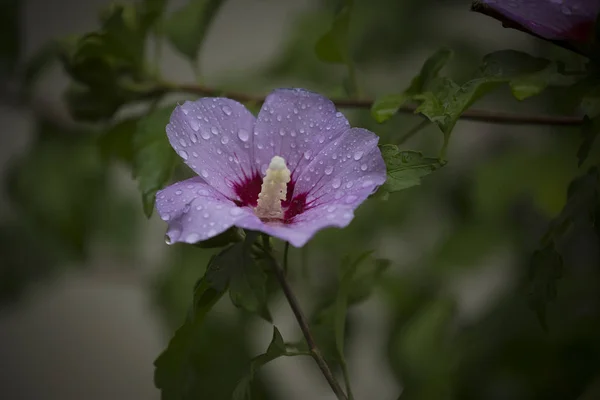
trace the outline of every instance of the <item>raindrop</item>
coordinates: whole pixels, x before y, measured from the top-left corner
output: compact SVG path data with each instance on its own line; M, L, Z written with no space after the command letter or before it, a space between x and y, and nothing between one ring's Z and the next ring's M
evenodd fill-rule
M168 214L163 214L165 215L161 216L161 219L164 221L168 221L170 219L170 215Z
M332 166L328 166L324 171L326 175L330 175L333 171L334 167Z
M207 219L211 216L210 215L208 212L205 212L203 215L204 218Z
M297 134L296 134L295 130L292 130L290 133L290 134L292 137L296 137Z
M178 190L174 193L177 195L181 195L183 192L180 190Z
M293 112L294 114L298 114L299 110L297 108L293 108Z
M308 149L305 153L304 151L304 158L307 160L309 160L312 154L313 153L309 150Z
M213 229L212 229L210 230L209 230L207 234L208 234L209 237L215 236L217 233L217 231Z
M198 153L197 153L194 151L193 150L192 155L197 158L198 157Z
M365 188L366 188L372 185L373 183L372 181L368 180L364 182L363 181L362 187Z
M223 106L222 109L225 114L229 116L230 114L231 116L232 112L231 108L227 106Z
M229 142L229 138L226 136L222 136L221 141L221 143L225 145L226 144Z
M202 138L206 140L210 138L210 135L208 131L204 130L202 130L201 133L200 132Z
M193 133L190 136L190 138L193 143L197 143L198 139L197 134Z
M200 238L200 236L196 233L191 233L187 236L186 241L189 243L193 243L197 242Z
M280 136L285 136L285 131L282 127L279 132Z
M354 183L351 181L349 181L348 183L347 181L346 188L348 188L348 189L352 187Z
M279 115L276 117L277 121L281 122L282 120L282 119L281 115Z
M199 122L195 119L190 119L189 121L190 127L193 129L191 130L198 131L200 127L200 126Z
M230 215L235 216L241 215L243 212L243 210L241 208L237 207L230 209Z
M201 173L201 175L205 178L207 178L209 175L207 171L206 170L202 170Z
M356 151L353 156L354 160L358 161L359 160L361 159L364 153L363 151Z
M335 178L332 182L332 184L333 188L337 189L338 188L341 186L341 180L339 178Z
M188 158L188 153L186 151L182 150L180 152L179 150L179 155L185 160L189 159Z
M249 137L249 132L243 129L239 129L238 133L238 137L240 140L244 142L248 141Z
M324 143L325 138L321 136L318 138L318 142L321 144Z
M211 127L211 130L212 134L217 135L219 134L217 133L219 133L217 128L215 127Z
M357 199L357 196L351 195L350 195L345 199L347 200L345 200L347 204L349 204L353 202Z
M181 138L180 137L179 142L182 147L186 147L187 145L185 139Z
M362 164L360 168L362 171L366 171L367 169L367 164Z
M196 208L196 210L201 211L203 209L202 205L198 205Z
M341 112L337 112L336 115L336 117L340 118L344 116L343 115Z
M181 107L183 113L186 115L188 115L189 111L186 109L182 107L182 109Z

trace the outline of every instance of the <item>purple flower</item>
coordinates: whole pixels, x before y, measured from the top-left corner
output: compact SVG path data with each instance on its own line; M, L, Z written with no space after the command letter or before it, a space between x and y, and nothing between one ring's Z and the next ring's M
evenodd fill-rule
M386 180L386 168L377 144L378 136L362 128L351 128L347 120L326 97L301 89L277 89L269 95L256 119L241 103L225 98L205 98L176 107L166 128L171 145L189 167L200 176L176 183L158 192L156 207L162 219L168 222L167 243L183 242L192 243L212 238L233 226L260 231L284 240L297 247L304 245L317 231L327 227L346 227L353 218L353 211Z
M596 18L600 10L600 0L482 0L474 2L474 9L481 11L498 19L515 23L527 30L545 39L578 42L587 42L591 39ZM480 10L480 4L483 4L493 11Z

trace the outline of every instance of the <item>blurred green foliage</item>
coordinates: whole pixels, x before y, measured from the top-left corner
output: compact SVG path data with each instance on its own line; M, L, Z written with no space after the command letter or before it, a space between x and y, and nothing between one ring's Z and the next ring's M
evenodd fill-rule
M361 319L347 310L374 296L390 311L389 331L385 332L387 364L403 390L400 399L507 399L516 400L597 398L600 369L600 292L598 194L598 66L542 44L534 55L511 49L487 51L474 32L462 39L447 38L437 18L451 7L465 9L463 20L447 24L472 28L465 2L331 0L296 16L279 53L259 71L219 82L218 86L265 92L276 85L303 86L330 95L378 92L362 75L386 66L386 87L369 110L347 110L352 123L378 133L389 179L379 193L358 209L356 218L347 229L321 231L304 251L289 249L289 276L292 284L309 292L316 306L308 318L324 357L347 379L346 363L360 362L343 354ZM2 1L1 74L18 78L23 99L29 99L41 74L57 59L71 80L63 98L73 120L67 124L39 116L31 145L11 163L4 184L13 211L0 219L0 301L15 300L29 284L66 269L66 265L85 265L97 240L107 241L120 257L134 265L140 261L130 248L146 223L137 218L152 215L155 191L188 174L171 148L164 132L173 105L162 100L179 82L165 83L147 50L151 38L158 50L163 43L171 45L197 69L204 39L223 0L191 0L169 14L165 0L110 5L100 13L98 31L51 41L27 60L18 60L17 1ZM156 362L155 382L164 399L276 398L260 377L259 367L277 357L304 354L307 350L305 342L285 342L275 326L271 343L264 354L252 354L247 334L257 316L270 321L269 304L279 292L260 243L231 232L199 247L179 245L168 248L165 264L149 287L165 324L176 334ZM504 108L542 111L552 115L558 109L573 109L585 119L581 127L532 128L462 124L460 116L484 96ZM125 168L137 180L143 202L132 203L123 196L111 175ZM393 72L397 64L413 72L411 81L399 83ZM414 54L431 54L431 48L440 48L426 59L406 62ZM421 115L397 114L409 104ZM475 145L466 143L471 130L481 137ZM501 273L486 277L490 262ZM283 253L275 242L278 261ZM232 312L215 312L220 306Z

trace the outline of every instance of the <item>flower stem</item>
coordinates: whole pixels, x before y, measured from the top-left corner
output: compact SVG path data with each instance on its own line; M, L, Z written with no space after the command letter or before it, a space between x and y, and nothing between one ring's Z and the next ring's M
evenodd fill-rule
M461 114L460 119L476 121L487 123L518 125L574 126L581 126L583 119L577 116L560 116L514 113L476 109L469 109ZM225 91L211 87L201 85L185 84L177 84L169 82L161 82L145 95L151 96L156 93L163 93L167 92L180 93L188 93L203 96L218 96L227 97L242 102L253 102L260 104L265 100L265 96L241 92ZM337 107L344 108L353 108L370 109L374 101L371 99L336 98L331 100ZM414 113L417 107L415 104L405 104L397 111L400 113Z
M271 247L268 235L263 235L263 242L265 249L265 253L269 259L273 270L280 285L289 304L300 327L309 348L310 354L316 362L328 383L335 394L338 400L349 400L346 396L323 357L315 342L312 334L310 330L308 322L286 278L283 270L272 255Z

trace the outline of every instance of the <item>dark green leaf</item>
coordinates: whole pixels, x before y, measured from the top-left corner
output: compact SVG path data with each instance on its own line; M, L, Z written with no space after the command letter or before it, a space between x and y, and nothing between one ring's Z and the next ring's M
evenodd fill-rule
M22 20L20 14L20 0L0 0L0 77L5 77L11 75L17 63L20 51L19 22Z
M155 361L155 371L154 378L155 386L161 390L161 399L166 400L178 400L192 398L188 391L192 390L196 374L201 372L196 370L195 358L200 355L195 352L199 346L196 342L207 314L224 293L227 288L228 280L215 279L218 275L223 263L227 263L228 253L230 249L226 249L216 256L212 258L207 268L205 275L197 284L194 290L194 296L193 305L188 318L180 328L176 331L167 348Z
M226 245L240 241L243 238L240 232L240 229L236 227L233 227L214 237L194 244L196 247L205 248L217 248L226 246Z
M385 121L395 115L402 105L411 100L414 95L421 93L427 88L431 81L438 77L440 71L452 57L452 51L446 48L442 48L427 59L423 65L418 75L413 78L409 87L403 92L399 94L392 94L383 96L377 99L371 109L371 113L374 119L380 123Z
M386 164L387 172L387 180L383 186L383 190L389 192L394 192L406 189L420 184L421 178L431 173L445 165L445 162L439 160L434 158L425 158L420 152L410 151L400 151L397 146L388 144L380 146L383 158Z
M188 0L188 3L176 11L166 20L164 28L165 35L175 48L189 59L195 62L197 58L206 34L213 19L224 1L222 0Z
M170 106L153 111L138 122L135 134L133 136L133 145L134 157L133 174L138 180L139 188L142 194L142 200L146 216L150 217L153 213L156 192L162 188L169 180L177 161L177 157L168 140L165 129L174 107Z
M98 141L98 144L101 156L106 160L115 159L130 165L133 163L134 154L133 147L133 137L136 131L138 122L138 118L131 118L118 122L101 135Z
M64 98L71 116L77 120L94 122L108 119L112 117L123 103L121 99L117 97L115 93L110 91L94 91L82 86L72 83L64 94Z
M249 373L241 379L236 386L233 392L232 399L235 400L251 400L251 386L256 372L264 365L273 360L282 356L288 356L299 355L295 353L289 353L286 348L284 341L278 329L274 325L272 339L266 352L252 359L250 365Z
M152 27L163 14L164 13L167 1L165 0L143 0L140 6L140 20L142 28L144 31Z
M333 63L346 64L350 61L349 56L348 35L350 19L353 3L351 0L345 0L345 4L335 18L331 27L317 42L315 46L315 51L318 58L322 61L329 63Z

